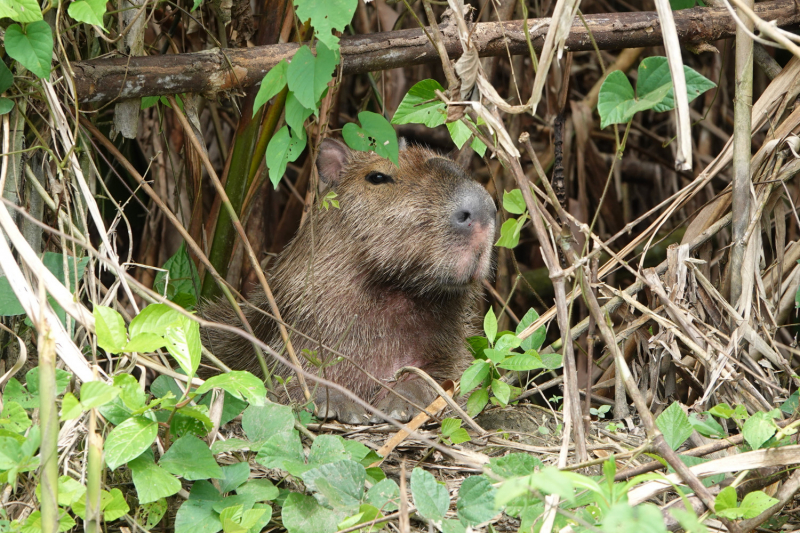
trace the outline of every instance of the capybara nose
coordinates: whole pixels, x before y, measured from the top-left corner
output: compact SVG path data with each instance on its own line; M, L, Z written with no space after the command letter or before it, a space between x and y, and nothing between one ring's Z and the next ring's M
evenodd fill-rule
M476 224L484 228L494 224L496 209L489 195L483 187L476 183L471 183L469 187L464 187L457 195L458 200L454 211L451 216L451 227L460 233L469 234L473 232Z

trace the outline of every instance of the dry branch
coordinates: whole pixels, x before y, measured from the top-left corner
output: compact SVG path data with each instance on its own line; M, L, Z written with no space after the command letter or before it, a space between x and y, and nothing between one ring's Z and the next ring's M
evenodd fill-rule
M208 94L245 88L260 82L266 72L284 58L291 58L301 45L296 42L242 49L216 49L197 53L93 60L72 63L79 101L100 103L116 99L191 92ZM390 69L439 61L439 56L422 29L410 29L341 38L344 75ZM658 45L662 43L662 31L656 12L586 15L587 28L576 18L564 46L571 51L585 51L593 48L589 35L589 29L600 49L619 49ZM695 8L676 12L674 18L681 43L708 42L733 36L737 26L724 8ZM471 37L480 56L495 56L508 54L529 54L521 20L505 22L478 23ZM800 10L792 0L776 0L756 4L755 13L764 20L782 26L800 22ZM443 42L450 57L459 57L462 51L455 24L441 25ZM540 52L551 19L528 19L533 47Z

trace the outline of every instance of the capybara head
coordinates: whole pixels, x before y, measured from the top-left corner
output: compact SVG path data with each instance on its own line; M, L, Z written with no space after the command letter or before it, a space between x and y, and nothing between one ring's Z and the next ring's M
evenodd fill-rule
M323 212L318 223L320 240L335 239L338 243L327 242L352 255L368 283L422 296L462 291L487 277L491 269L496 209L489 194L452 161L423 148L411 147L400 151L399 166L372 153L353 151L338 141L327 139L321 143L317 165L321 180L335 190L341 207ZM317 249L328 251L329 247L321 242Z

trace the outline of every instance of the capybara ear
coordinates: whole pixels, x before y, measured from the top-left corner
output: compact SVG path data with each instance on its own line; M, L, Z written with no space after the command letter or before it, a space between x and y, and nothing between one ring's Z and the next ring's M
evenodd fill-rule
M350 150L346 145L339 141L328 138L324 138L320 145L317 161L317 167L320 178L324 183L330 186L335 186L339 183L350 156Z

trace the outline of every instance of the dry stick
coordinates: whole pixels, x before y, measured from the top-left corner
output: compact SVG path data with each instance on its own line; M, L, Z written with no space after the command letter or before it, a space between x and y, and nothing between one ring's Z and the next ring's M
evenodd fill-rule
M721 451L731 447L741 445L744 441L744 437L742 433L700 446L679 454L685 456L700 457ZM639 475L664 468L664 465L658 461L653 461L634 468L627 469L619 472L615 475L615 481L623 481ZM778 426L782 428L788 425L792 421L788 420L785 420L776 422Z
M246 331L255 337L253 330L225 282L207 258L199 246L169 208L138 172L134 166L123 156L112 142L106 137L85 117L81 116L80 122L109 152L129 173L138 183L145 192L162 211L185 241L193 254L198 257L212 275L237 315ZM268 377L268 370L264 356L259 346L254 343L254 350L259 360L260 366Z
M458 78L457 78L443 42L442 34L437 23L435 15L432 10L430 4L427 0L423 0L424 9L433 34L432 37L437 50L438 54L441 59L444 72L448 82L448 90L453 90L460 85Z
M497 155L502 157L507 166L511 168L529 211L535 232L538 238L544 261L549 270L555 293L558 321L559 327L564 344L564 362L565 390L564 399L574 424L574 433L576 450L579 461L585 461L588 457L585 445L584 427L581 423L580 404L580 397L578 392L577 371L570 331L569 314L566 297L565 280L559 261L554 250L551 246L548 233L545 228L540 214L544 211L538 202L532 194L529 181L522 171L518 160L507 156L504 152L497 151ZM560 206L556 200L555 205ZM565 436L567 431L565 426Z
M380 466L385 459L410 433L418 429L430 419L446 407L448 403L446 400L452 397L455 391L455 384L451 381L446 390L427 407L426 412L422 412L415 416L411 421L406 424L406 428L399 431L384 443L384 444L377 452L382 458L369 465L375 467Z
M677 137L677 147L675 164L677 170L690 170L692 166L692 154L691 123L685 76L681 54L681 48L671 7L668 0L654 0L663 30L662 34L670 72L672 78L675 109L675 121Z
M58 420L58 410L56 402L56 362L55 341L43 313L36 319L31 316L37 322L39 361L39 384L40 406L39 412L41 431L41 448L40 452L41 462L40 476L41 488L41 533L57 533L59 522L58 491L58 448L57 444L59 427ZM40 311L47 307L44 286L40 279L39 286Z
M752 144L751 127L751 115L753 84L753 42L748 34L753 28L753 22L747 19L743 22L747 27L737 26L735 60L735 84L732 198L731 210L734 215L732 223L732 240L731 259L729 265L730 271L730 301L737 309L739 299L742 295L742 291L745 248L744 236L750 219L751 195L751 148ZM745 0L744 6L752 8L754 0Z
M250 261L268 300L271 309L276 318L281 336L291 361L298 367L301 366L290 340L288 333L283 323L279 309L257 258L247 237L237 214L232 206L223 186L218 178L204 146L201 146L185 116L180 110L173 96L167 96L185 132L195 149L199 154L214 185L238 233ZM307 401L311 401L311 395L303 376L299 373L297 377Z
M224 50L214 49L195 53L91 60L71 63L74 72L77 97L82 102L103 102L115 99L192 92L209 94L245 88L261 81L265 74L281 60L291 58L304 43L284 43L276 45ZM345 75L439 62L440 56L421 28L371 34L341 37L342 68ZM588 30L578 18L574 20L564 45L571 51L595 50L589 35L590 29L598 48L605 50L658 45L662 43L661 29L656 12L625 12L625 13L585 15ZM687 9L673 13L681 43L708 42L732 36L737 25L724 7ZM514 54L530 54L522 20L474 24L471 39L481 57ZM757 3L755 12L765 20L784 26L800 22L800 11L796 10L792 0L776 0ZM550 21L546 18L526 20L533 47L540 51ZM464 50L452 26L442 28L445 49L451 58L458 58Z

